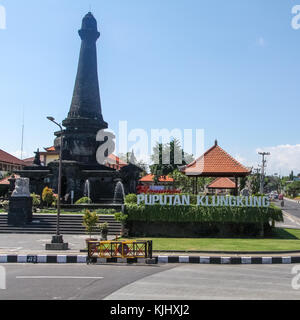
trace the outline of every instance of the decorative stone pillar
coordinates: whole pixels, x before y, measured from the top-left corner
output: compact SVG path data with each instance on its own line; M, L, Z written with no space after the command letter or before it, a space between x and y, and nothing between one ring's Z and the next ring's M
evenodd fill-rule
M9 225L18 226L23 226L28 223L32 222L32 198L30 197L29 186L29 178L18 178L15 182L15 188L9 200L8 223Z

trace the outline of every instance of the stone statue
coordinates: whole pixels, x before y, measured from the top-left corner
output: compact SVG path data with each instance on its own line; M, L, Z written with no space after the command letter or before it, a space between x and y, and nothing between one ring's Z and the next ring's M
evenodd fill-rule
M35 155L34 162L32 162L36 165L41 166L40 153L38 148L36 152L35 151Z
M17 178L15 182L15 188L12 194L12 197L30 197L29 186L29 178Z

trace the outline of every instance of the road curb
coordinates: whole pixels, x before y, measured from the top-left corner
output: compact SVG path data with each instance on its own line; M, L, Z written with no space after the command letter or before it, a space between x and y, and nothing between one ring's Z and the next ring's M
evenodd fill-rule
M0 254L0 264L5 263L34 263L32 264L41 263L60 263L64 264L69 263L86 263L87 261L87 255L36 255L32 254L28 255L24 254L25 255L19 254L20 255L6 254Z
M204 264L222 264L226 265L231 264L274 264L287 264L300 263L300 256L282 256L270 257L247 256L239 257L225 256L221 257L213 256L157 256L157 263L181 263Z
M291 264L300 263L300 256L278 256L274 257L268 256L244 256L240 257L224 256L220 257L214 256L170 256L162 255L154 257L151 259L137 258L133 259L115 258L94 258L89 262L86 255L22 255L0 254L0 264L13 263L27 263L36 264L45 263L70 264L79 263L83 264L90 263L104 264L121 263L128 263L155 264L178 263L183 264L187 263L194 264L221 264L219 265L238 264Z

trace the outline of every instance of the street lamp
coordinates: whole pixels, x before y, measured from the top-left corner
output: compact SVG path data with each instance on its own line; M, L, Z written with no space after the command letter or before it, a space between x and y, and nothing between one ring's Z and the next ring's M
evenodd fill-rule
M55 124L59 127L61 132L60 139L60 143L59 162L58 183L58 189L57 210L57 218L56 235L52 237L52 241L51 244L46 244L46 250L67 250L68 248L68 243L64 243L63 241L63 237L60 233L60 222L61 200L61 191L62 169L62 159L63 137L63 129L61 125L54 120L56 119L48 115L47 119Z

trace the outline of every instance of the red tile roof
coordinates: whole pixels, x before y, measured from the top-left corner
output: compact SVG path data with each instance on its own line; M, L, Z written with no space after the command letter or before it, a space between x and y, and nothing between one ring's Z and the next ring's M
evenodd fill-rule
M12 176L13 175L9 176L5 178L0 180L0 185L9 185L9 183L10 185L9 180ZM20 176L15 174L15 176L14 174L15 178L19 178Z
M52 147L44 148L47 152L52 152L56 151L54 146L50 146Z
M214 146L207 151L200 157L188 165L181 170L187 175L194 176L243 176L249 175L251 171L241 164L230 155L221 148L216 142Z
M0 161L3 162L10 164L19 165L25 166L23 165L25 165L24 161L23 161L8 153L0 149Z
M123 167L127 166L128 164L122 160L117 156L113 154L110 154L108 157L108 159L105 164L107 166L113 168L117 170L119 170Z
M154 175L149 174L143 177L138 181L142 182L154 182ZM172 182L174 181L173 178L172 178L168 176L162 176L159 178L159 182Z
M209 187L207 188L222 189L235 189L237 184L230 179L226 177L221 177L216 179L206 187Z
M22 160L27 164L25 165L32 164L33 164L35 157L32 157L28 158Z
M128 164L122 160L117 156L113 154L111 154L107 157L111 160L116 164L119 164L121 166L127 166Z

